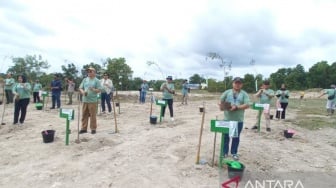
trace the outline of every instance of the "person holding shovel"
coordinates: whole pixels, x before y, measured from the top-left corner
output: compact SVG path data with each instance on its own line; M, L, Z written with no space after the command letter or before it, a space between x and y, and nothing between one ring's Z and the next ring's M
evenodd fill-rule
M263 112L266 122L266 131L271 132L270 123L270 105L271 101L274 96L274 92L271 88L270 90L270 82L267 80L265 80L262 85L260 90L254 95L260 99L260 103L265 105L264 106ZM258 129L258 123L257 123L251 128L254 129ZM257 117L258 119L260 118L258 117Z
M110 114L112 110L111 101L111 95L113 87L113 81L108 78L108 74L106 73L103 74L103 79L100 80L102 86L101 97L101 103L102 113L104 114L106 113L105 108L105 102L107 105L108 109L108 113Z
M97 124L97 119L96 115L97 111L97 94L101 92L102 88L101 84L99 79L96 78L96 70L92 67L88 67L87 72L88 76L82 80L82 81L79 87L79 92L83 95L82 116L82 126L80 131L79 132L80 134L87 133L88 123L90 117L90 124L91 134L96 134Z
M172 123L173 121L174 123L173 106L173 96L175 93L174 83L172 81L172 76L168 76L166 79L167 81L163 83L162 84L160 88L160 89L163 93L163 100L167 101L167 103L169 110ZM161 113L162 115L162 122L165 114L166 106L164 106Z
M61 107L61 96L62 84L59 78L59 75L55 74L54 76L54 80L52 81L50 85L52 98L52 107L49 109L55 109L55 105L58 109Z
M15 97L15 103L14 116L14 120L13 125L20 123L22 126L25 120L27 109L28 104L29 104L31 92L31 87L30 83L27 82L25 77L21 75L19 76L18 77L18 83L15 84L12 90L13 93ZM21 115L20 117L20 113L21 111Z
M239 144L240 140L240 134L243 128L244 116L245 109L249 108L249 102L250 100L248 94L242 89L243 85L243 81L239 76L233 79L232 85L232 89L227 90L221 95L220 100L219 107L221 111L224 111L224 121L236 121L238 126L238 133L237 137L232 137L231 149L230 149L232 156L233 160L239 160L238 151ZM229 134L224 134L224 143L223 150L224 158L228 157L230 139Z
M189 88L188 84L188 80L184 80L182 86L182 91L181 89L182 95L182 103L181 103L182 105L185 104L187 105L188 103L188 86Z

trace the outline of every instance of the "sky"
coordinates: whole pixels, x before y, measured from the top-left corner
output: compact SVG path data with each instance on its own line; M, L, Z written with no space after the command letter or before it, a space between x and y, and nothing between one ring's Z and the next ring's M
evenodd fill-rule
M306 71L313 65L320 61L335 62L336 42L336 1L330 0L219 0L171 0L167 1L159 0L59 0L55 1L37 0L12 0L0 2L0 72L6 72L9 67L13 65L10 57L24 57L28 55L41 55L51 66L48 73L61 72L61 66L72 62L79 68L91 62L101 64L104 59L124 57L133 71L133 77L138 77L149 80L164 79L167 75L172 75L174 79L179 78L187 79L195 74L208 78L223 80L223 76L243 76L247 74L262 74L265 78L280 68L293 68L299 64L303 65ZM209 52L217 54L221 60L208 57ZM147 65L148 60L155 63L151 65Z

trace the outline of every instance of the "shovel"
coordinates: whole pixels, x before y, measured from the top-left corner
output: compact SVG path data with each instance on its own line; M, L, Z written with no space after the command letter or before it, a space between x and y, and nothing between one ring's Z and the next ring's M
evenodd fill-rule
M78 110L78 117L77 130L78 128L77 135L77 140L76 138L75 143L79 144L80 142L79 136L80 128L79 130L80 124L80 115L81 101L79 101Z

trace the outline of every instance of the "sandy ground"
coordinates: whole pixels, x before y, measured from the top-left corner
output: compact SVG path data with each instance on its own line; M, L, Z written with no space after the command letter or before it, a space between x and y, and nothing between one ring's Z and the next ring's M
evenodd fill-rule
M205 115L200 157L206 164L195 164L202 119L202 114L199 110L199 106L203 104L202 96L191 95L189 105L182 105L176 99L174 104L175 120L174 126L169 121L154 125L150 124L149 117L151 103L139 104L134 93L129 92L121 93L120 112L116 107L116 116L119 133L115 133L115 120L112 115L98 115L98 125L97 134L93 135L89 133L80 135L80 143L75 143L77 136L78 103L71 105L63 105L64 108L71 108L75 110L75 118L70 122L71 132L69 145L65 145L65 131L66 119L60 118L58 110L37 110L32 102L30 103L26 121L23 126L13 125L13 104L6 105L3 121L7 125L1 125L0 132L0 187L34 187L39 188L52 187L56 188L91 187L124 187L128 188L149 187L167 188L172 187L194 188L199 187L217 187L228 178L227 167L219 168L217 164L220 145L220 134L217 135L215 164L212 168L212 160L214 137L214 133L210 131L210 120L223 117L223 113L218 110L217 100L205 100ZM246 167L243 179L240 183L239 187L247 187L248 183L254 181L286 179L296 182L301 181L305 187L322 187L335 187L336 163L336 150L335 129L327 128L315 131L311 131L297 127L291 124L291 120L296 118L296 111L289 107L286 121L271 120L272 132L266 132L263 119L261 133L256 132L250 129L255 122L257 111L250 109L246 110L245 119L245 128L242 132L239 152L241 161ZM48 129L56 130L55 139L53 143L43 143L41 131ZM293 128L297 132L292 139L283 138L283 130L287 128ZM153 105L152 114L159 116L160 106ZM5 106L0 105L1 115Z

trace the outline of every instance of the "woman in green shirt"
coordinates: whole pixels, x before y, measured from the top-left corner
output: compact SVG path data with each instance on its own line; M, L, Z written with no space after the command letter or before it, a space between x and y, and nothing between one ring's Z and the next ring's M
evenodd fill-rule
M285 84L282 84L280 89L276 91L276 97L277 97L280 104L281 110L277 109L276 114L276 118L279 119L280 119L280 113L281 115L281 119L285 119L286 109L288 105L289 91L286 89Z
M15 97L15 102L14 117L14 121L13 123L14 125L20 123L21 126L24 123L26 115L27 109L28 104L29 104L31 92L31 84L26 82L26 78L24 76L20 75L17 80L19 81L14 85L12 91ZM20 117L20 113L21 111L21 115Z

